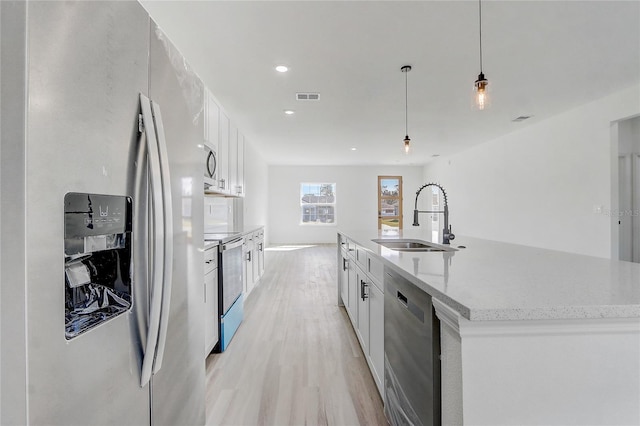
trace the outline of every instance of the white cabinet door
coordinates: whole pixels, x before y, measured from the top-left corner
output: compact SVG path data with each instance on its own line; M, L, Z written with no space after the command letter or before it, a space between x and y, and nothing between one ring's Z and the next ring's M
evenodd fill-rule
M245 237L245 243L243 247L244 259L244 269L245 291L246 295L249 295L253 289L255 285L254 272L254 249L255 247L252 234L250 234Z
M243 134L238 130L237 141L237 150L236 179L236 195L243 197L245 196L245 186L244 165L245 143L245 138Z
M346 253L346 250L340 250L340 264L339 266L340 270L339 274L340 286L340 293L343 304L347 310L350 302L349 299L349 266L348 268L349 259Z
M258 283L260 278L259 263L259 243L260 245L259 238L259 232L253 232L253 243L252 256L251 254L252 270L253 280L254 286Z
M220 109L209 90L205 88L205 122L204 131L205 135L204 138L208 145L215 149L216 153L218 152L218 147L220 134L219 121L220 120L219 115Z
M348 281L350 284L348 290L348 298L350 302L347 311L351 319L353 326L357 331L358 323L358 315L357 317L358 310L357 295L358 297L357 288L357 276L355 262L353 257L348 256L348 261L347 265L348 269Z
M205 275L204 291L205 319L205 358L209 355L215 345L218 341L218 288L217 284L218 278L218 269L216 268Z
M219 134L218 157L218 181L219 185L218 190L223 193L229 193L229 151L230 129L230 124L228 116L220 109L220 117L219 126L220 130Z
M382 396L384 387L384 294L378 286L374 284L368 288L369 294L369 352L370 364L375 381Z
M358 304L357 313L358 322L357 327L357 334L360 339L363 351L365 355L368 355L369 347L369 301L370 285L368 278L360 268L356 266L357 306Z
M260 231L260 235L257 244L257 249L258 271L258 279L260 279L264 273L265 268L265 264L264 241L264 231Z
M236 125L233 121L230 121L230 128L229 145L228 156L229 194L233 195L237 195L238 178L237 174L238 148L238 129Z

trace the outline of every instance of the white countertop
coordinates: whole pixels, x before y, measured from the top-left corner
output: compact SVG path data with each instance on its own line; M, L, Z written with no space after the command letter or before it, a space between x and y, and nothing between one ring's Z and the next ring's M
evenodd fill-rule
M248 226L236 227L218 227L209 229L205 229L204 235L205 241L218 241L221 243L223 243L238 237L246 235L264 228L264 225L246 225Z
M208 250L218 246L219 245L219 241L205 241L204 248L204 250Z
M620 261L460 236L451 242L451 247L467 246L454 252L404 252L391 250L370 240L378 238L406 238L430 241L430 236L420 230L406 229L399 235L385 236L375 231L338 231L360 246L383 259L385 265L390 266L421 289L456 310L464 317L470 320L527 320L550 319L623 318L640 318L640 264Z

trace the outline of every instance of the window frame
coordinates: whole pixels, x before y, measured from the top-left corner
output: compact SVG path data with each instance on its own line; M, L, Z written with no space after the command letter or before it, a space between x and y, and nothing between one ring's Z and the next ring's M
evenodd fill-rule
M391 220L397 220L398 226L396 227L391 227L387 224L385 229L403 229L403 176L378 175L378 199L377 203L378 223L378 229L383 230L383 222ZM382 182L385 180L394 180L398 181L398 195L382 195ZM397 203L398 215L382 215L382 204L384 200L395 200Z
M337 226L337 183L333 182L307 182L300 182L298 200L299 198L299 225L304 226L321 226L319 227L333 226ZM303 202L302 198L304 197L303 190L305 185L308 186L316 186L320 187L324 185L331 185L333 193L333 202L331 203L326 202L314 203ZM305 205L306 207L313 206L329 206L333 207L333 222L308 221L306 223L303 219L305 214L304 211Z

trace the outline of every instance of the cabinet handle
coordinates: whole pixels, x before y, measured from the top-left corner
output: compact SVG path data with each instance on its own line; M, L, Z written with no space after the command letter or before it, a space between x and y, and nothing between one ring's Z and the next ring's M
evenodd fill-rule
M360 280L361 288L361 297L364 302L368 297L368 294L365 293L365 290L368 285L364 280Z
M348 260L347 259L343 257L343 271L346 271L347 269L347 264Z
M251 260L251 254L252 252L250 251L248 252L247 253L246 260L250 262Z
M220 179L219 182L219 189L225 189L226 184L225 179Z

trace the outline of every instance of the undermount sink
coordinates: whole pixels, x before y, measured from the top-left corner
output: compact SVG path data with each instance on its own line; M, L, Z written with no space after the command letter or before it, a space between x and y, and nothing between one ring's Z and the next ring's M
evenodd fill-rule
M398 251L421 252L443 252L456 251L456 249L442 246L419 240L411 239L374 239L372 241L392 250Z

